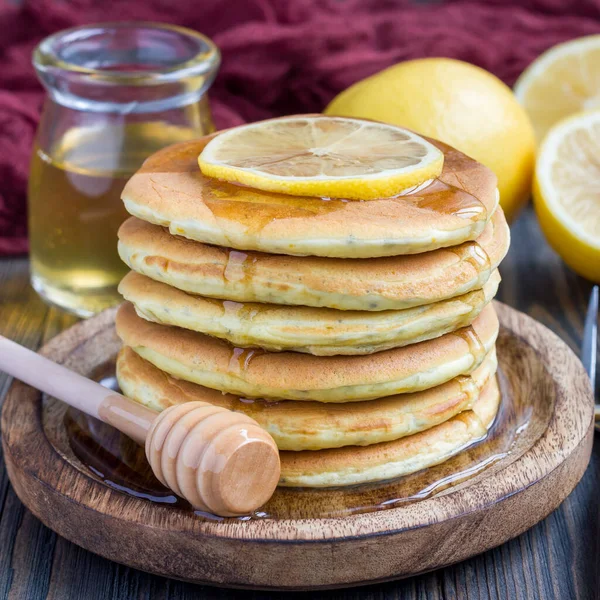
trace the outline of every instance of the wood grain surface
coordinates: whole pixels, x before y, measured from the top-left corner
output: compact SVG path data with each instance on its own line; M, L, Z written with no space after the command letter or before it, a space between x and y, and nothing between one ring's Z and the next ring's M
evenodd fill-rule
M408 580L353 590L318 593L322 598L459 598L594 598L597 587L596 575L600 564L597 551L600 460L599 451L595 448L591 463L582 481L567 500L545 520L518 538L496 549L454 566ZM119 598L267 598L279 595L204 588L148 575L97 557L56 536L20 505L8 483L4 467L0 463L0 598ZM502 300L527 312L554 330L577 352L580 343L585 306L591 286L567 270L544 242L532 213L528 211L513 228L513 247L503 266ZM23 259L0 262L0 333L34 348L74 321L44 306L28 286L27 265ZM0 388L5 393L8 381L2 376Z

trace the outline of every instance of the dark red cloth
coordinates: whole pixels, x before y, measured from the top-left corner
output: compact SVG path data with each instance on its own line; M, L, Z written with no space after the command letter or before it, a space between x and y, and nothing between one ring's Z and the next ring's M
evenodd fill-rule
M600 0L483 0L479 1L449 0L444 3L416 4L406 0L203 0L199 2L175 2L171 0L26 0L18 5L12 0L4 0L0 7L0 203L0 254L20 253L26 250L25 199L29 156L43 95L30 63L31 50L41 38L60 29L81 24L101 22L118 15L119 20L149 20L175 23L199 30L213 38L223 53L222 69L210 93L216 125L222 127L276 115L320 111L333 96L356 81L401 60L429 56L447 56L469 61L493 72L510 85L530 61L553 44L575 37L600 32Z

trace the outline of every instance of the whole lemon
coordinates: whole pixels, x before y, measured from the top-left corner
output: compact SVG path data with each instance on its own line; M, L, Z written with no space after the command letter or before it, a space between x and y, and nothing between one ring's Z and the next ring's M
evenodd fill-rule
M510 88L489 72L465 62L444 58L428 58L403 62L384 70L353 85L338 95L325 110L325 114L373 119L406 127L449 144L492 169L498 177L501 204L510 221L527 201L530 194L535 156L535 140L532 126L527 115L515 98Z

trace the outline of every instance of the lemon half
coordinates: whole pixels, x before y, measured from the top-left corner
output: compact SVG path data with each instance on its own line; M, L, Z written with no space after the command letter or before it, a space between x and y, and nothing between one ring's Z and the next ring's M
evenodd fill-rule
M522 74L515 85L515 95L530 116L539 143L553 125L564 118L579 112L600 109L600 34L584 37L557 45L539 56Z
M600 160L600 112L579 114L560 122L549 131L541 146L536 167L534 187L534 202L541 226L549 242L568 265L581 275L595 282L600 282Z
M293 195L358 199L366 200L394 196L441 174L444 158L443 153L436 147L411 131L392 125L351 118L316 116L304 116L268 120L234 128L218 135L206 145L198 160L202 173L207 176L252 187L257 189Z

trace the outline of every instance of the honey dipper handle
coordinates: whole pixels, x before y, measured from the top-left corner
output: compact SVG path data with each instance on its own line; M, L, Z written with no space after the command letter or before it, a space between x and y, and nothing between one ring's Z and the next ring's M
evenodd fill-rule
M0 335L0 369L20 380L74 407L115 427L139 443L143 443L147 433L157 413L125 397L30 350Z

